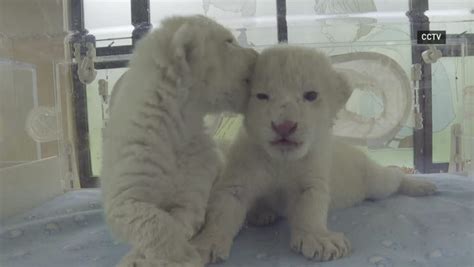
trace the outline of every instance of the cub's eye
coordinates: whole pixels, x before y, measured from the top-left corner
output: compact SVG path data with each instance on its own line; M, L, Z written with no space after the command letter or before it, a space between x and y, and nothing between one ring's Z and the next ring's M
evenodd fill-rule
M315 101L317 99L318 95L318 93L314 91L308 91L303 94L304 99L308 101Z
M268 95L264 93L260 93L256 94L257 99L262 100L269 100L269 95Z
M230 39L226 39L226 43L232 44L234 42L233 39L229 38Z

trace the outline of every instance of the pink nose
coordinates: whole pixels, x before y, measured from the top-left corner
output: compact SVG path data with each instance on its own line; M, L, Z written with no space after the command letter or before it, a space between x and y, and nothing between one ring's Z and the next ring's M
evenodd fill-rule
M283 122L279 124L275 124L274 122L271 123L273 131L277 133L279 135L283 137L287 137L294 133L296 131L297 127L297 123L295 122L286 120L286 121Z

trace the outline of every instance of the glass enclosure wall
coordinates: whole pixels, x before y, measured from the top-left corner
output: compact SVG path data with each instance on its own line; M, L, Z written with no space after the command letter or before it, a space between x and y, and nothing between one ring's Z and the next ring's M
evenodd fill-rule
M379 76L394 80L393 84L383 84L381 80L374 80L378 85L355 88L346 108L348 113L364 122L356 127L345 120L336 127L336 134L344 136L349 132L358 133L359 140L353 143L364 149L370 157L382 164L414 168L415 156L423 146L431 146L430 142L417 144L414 140L414 132L423 126L432 128L432 154L427 161L434 164L443 163L437 167L427 166L426 171L445 170L452 153L452 125L461 124L463 129L462 137L468 148L463 151L465 159L472 159L473 134L471 114L465 104L470 99L474 82L468 73L473 73L472 52L466 51L469 38L463 40L456 35L473 33L472 1L453 1L448 4L442 0L429 0L429 9L424 13L430 19L430 30L444 30L458 41L447 54L448 48L440 48L445 54L438 60L430 64L431 71L432 123L427 120L422 125L417 122L414 87L412 77L414 42L410 30L412 25L407 13L410 9L410 1L363 0L359 1L319 0L282 1L286 5L287 43L318 48L339 61L344 58L339 64L342 69L356 62L363 63L367 72L372 68L381 72ZM251 46L259 50L278 43L277 0L150 0L150 21L156 28L162 19L172 14L177 15L202 14L211 17L231 29L242 45ZM84 0L85 27L97 38L97 47L114 47L132 45L131 5L129 0ZM107 80L109 91L126 68L100 70L95 81L87 86L87 107L93 176L100 174L102 116L105 108L99 92L99 80ZM214 118L208 118L207 123L216 130L216 139L232 140L241 125L241 118L236 116ZM428 49L420 46L420 53ZM105 13L109 8L115 11ZM347 54L354 56L350 59Z

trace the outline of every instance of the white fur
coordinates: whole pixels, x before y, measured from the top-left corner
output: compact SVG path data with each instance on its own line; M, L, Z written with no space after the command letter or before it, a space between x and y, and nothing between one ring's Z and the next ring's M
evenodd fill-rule
M150 33L139 42L130 63L130 67L117 86L112 99L111 114L104 141L103 171L101 176L106 220L113 233L119 238L132 245L132 251L121 261L120 266L200 266L199 253L187 242L202 225L211 186L217 176L221 163L213 139L205 132L203 119L207 113L225 111L242 112L248 100L248 83L257 55L255 51L238 46L231 32L204 16L173 17L163 21L160 28Z
M324 261L340 258L350 253L350 244L343 234L330 231L327 226L327 209L349 207L366 199L382 199L396 192L414 196L429 195L437 189L432 183L413 180L396 169L383 167L370 160L366 155L357 149L334 139L331 134L333 119L349 97L350 91L344 78L332 68L327 58L313 49L287 46L278 46L264 51L259 57L252 83L251 99L245 117L245 128L231 149L225 170L212 189L205 225L202 232L193 240L206 262L214 262L228 257L233 239L248 215L249 221L260 225L270 223L278 216L288 217L291 233L291 247L308 258ZM297 130L289 137L292 141L299 142L299 146L276 146L269 143L278 137L272 130L271 121L278 123L289 119L298 123ZM303 94L308 91L316 91L320 94L315 101L304 100ZM257 99L257 93L267 93L269 100Z

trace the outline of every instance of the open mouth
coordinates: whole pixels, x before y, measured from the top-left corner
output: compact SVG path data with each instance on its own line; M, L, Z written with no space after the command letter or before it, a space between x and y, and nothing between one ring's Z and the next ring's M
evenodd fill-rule
M297 147L301 144L299 142L293 141L286 138L282 138L270 142L273 146L290 147Z

